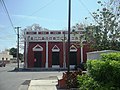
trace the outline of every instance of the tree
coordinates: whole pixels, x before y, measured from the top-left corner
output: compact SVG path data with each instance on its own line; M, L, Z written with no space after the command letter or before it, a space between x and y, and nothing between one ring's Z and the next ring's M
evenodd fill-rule
M43 28L38 24L34 24L30 26L28 26L22 30L21 29L20 38L20 49L24 49L24 45L25 37L25 31L38 31L45 30L45 31L49 29Z
M9 50L10 55L13 55L14 58L18 57L17 56L17 48L14 48L14 47ZM23 60L23 54L19 53L19 59L22 60Z
M119 26L120 18L120 14L118 13L119 11L117 13L113 12L114 8L113 10L114 7L112 8L111 4L102 4L101 1L98 1L98 2L102 7L101 11L100 9L96 9L98 10L92 14L94 18L95 22L96 20L96 25L92 25L92 24L86 27L85 26L86 31L85 35L86 37L86 41L90 43L93 48L93 49L98 50L104 50L109 49L120 50L120 46L119 48L120 42L120 24ZM115 7L118 8L118 6ZM118 10L120 9L115 9Z
M78 22L76 25L72 27L72 35L73 33L75 37L78 37L79 41L75 43L75 46L78 46L83 47L83 43L81 42L83 42L85 38L84 34L85 30L84 29L85 25L81 23L79 24ZM79 31L80 31L80 32L79 33ZM79 34L80 33L82 34Z
M102 41L100 40L102 39L101 35L102 37L101 30L99 30L99 27L94 25L89 26L85 27L85 31L86 29L85 34L85 41L86 39L87 43L90 43L91 48L95 50L101 50L101 45Z
M120 17L116 15L119 14L120 14L120 0L109 0L109 6L117 17Z
M12 57L17 57L17 48L13 48L15 47L11 48L9 51L11 56L12 55L14 56Z

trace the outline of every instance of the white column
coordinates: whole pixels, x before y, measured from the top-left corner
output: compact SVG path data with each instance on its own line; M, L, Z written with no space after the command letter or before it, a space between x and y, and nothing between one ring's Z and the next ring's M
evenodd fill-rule
M25 54L25 68L28 68L28 52L29 40L29 36L26 36L26 41L25 39L26 45L26 46L25 49L26 47Z
M48 41L46 41L46 68L48 68Z
M27 68L27 36L25 39L25 45L26 43L25 48L25 60L24 65L25 63L25 68Z
M63 68L66 68L66 52L65 43L65 39L63 42Z
M83 63L83 46L81 46L81 63Z

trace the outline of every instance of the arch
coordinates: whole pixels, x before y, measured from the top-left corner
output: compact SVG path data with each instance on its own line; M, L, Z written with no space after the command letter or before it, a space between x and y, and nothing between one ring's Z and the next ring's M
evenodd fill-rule
M59 52L60 50L57 45L54 45L53 49L52 47L52 52Z
M33 51L43 51L43 47L38 44L33 48Z
M70 48L70 52L77 52L77 49L73 44Z

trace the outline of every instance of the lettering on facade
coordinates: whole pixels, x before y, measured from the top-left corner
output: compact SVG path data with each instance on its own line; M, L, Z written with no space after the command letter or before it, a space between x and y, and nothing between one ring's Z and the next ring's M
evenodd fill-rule
M66 31L63 32L59 31L52 31L50 32L46 31L42 31L40 32L36 33L38 32L27 32L27 36L28 38L28 34L29 36L30 37L29 41L31 42L38 41L65 41L63 40L67 41L68 36L67 38L68 35L68 32ZM72 34L71 33L70 40L75 41L79 41L79 35L81 34L79 34L76 36L75 36ZM31 34L30 36L29 34L30 34ZM36 35L35 36L35 34L36 34Z
M64 37L63 36L59 37L46 37L42 36L44 37L36 36L31 36L30 39L30 41L47 41L45 40L50 41L57 41L55 40L59 41L63 41L64 39ZM71 40L78 40L78 37L71 37ZM65 37L65 40L67 40L67 37Z

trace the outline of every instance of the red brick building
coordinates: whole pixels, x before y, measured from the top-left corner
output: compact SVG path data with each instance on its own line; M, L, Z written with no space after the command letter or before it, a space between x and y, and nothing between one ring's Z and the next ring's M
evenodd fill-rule
M60 30L58 31L49 30L44 31L44 30L42 31L25 31L25 47L24 51L25 61L25 67L28 68L60 68L66 68L67 64L67 41L68 33L69 32ZM71 41L70 48L70 67L72 67L76 65L78 65L82 62L86 62L86 52L88 51L88 47L89 46L85 45L82 47L78 46L77 47L75 43L80 41L79 38L79 37L82 33L82 31L77 31L80 33L76 35L71 34L70 43Z

